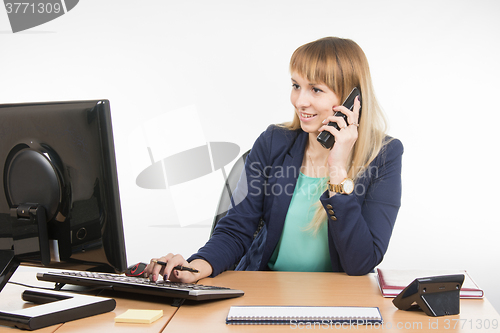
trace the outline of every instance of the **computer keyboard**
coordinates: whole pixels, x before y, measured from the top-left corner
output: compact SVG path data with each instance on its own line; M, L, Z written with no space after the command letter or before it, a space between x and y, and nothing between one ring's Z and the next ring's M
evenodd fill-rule
M239 290L216 286L211 286L164 281L153 282L146 278L132 277L117 274L88 272L82 271L67 271L65 272L57 272L37 273L38 280L64 284L68 284L93 287L135 293L147 294L160 296L193 300L206 300L230 298L242 296L244 292Z

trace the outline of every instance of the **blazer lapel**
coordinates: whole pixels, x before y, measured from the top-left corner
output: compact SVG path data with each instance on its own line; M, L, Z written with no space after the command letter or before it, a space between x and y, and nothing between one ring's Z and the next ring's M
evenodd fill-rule
M301 169L304 152L308 137L308 133L301 132L293 144L288 153L285 157L282 166L282 177L279 177L274 185L275 187L274 191L277 195L274 199L271 211L270 220L267 225L268 229L268 234L261 264L261 269L265 269L275 247L280 239L289 205L291 201L299 174Z

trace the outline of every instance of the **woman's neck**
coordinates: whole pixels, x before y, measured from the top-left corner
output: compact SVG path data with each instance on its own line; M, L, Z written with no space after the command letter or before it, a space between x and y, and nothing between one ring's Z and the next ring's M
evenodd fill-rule
M323 160L326 160L328 156L330 151L329 149L325 149L317 140L317 134L309 133L309 136L305 151L307 152L313 157L319 158Z
M316 139L316 135L310 133L308 141L304 152L303 167L303 173L308 176L316 178L324 177L328 177L328 172L327 161L329 153L329 150L322 147L320 143Z

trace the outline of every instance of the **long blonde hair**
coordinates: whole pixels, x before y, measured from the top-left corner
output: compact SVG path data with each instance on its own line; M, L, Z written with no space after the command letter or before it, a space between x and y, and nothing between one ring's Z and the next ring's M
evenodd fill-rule
M290 72L295 73L311 81L325 84L336 94L340 101L344 101L353 88L357 87L361 91L362 101L362 109L359 122L358 137L351 154L348 172L349 177L356 181L380 152L384 144L387 127L385 118L374 94L367 58L361 48L353 40L334 37L326 37L301 46L293 53L290 62ZM326 213L318 200L318 208L311 223L310 228L316 231L327 218ZM290 122L282 125L291 130L298 130L300 126L300 120L294 111L294 119Z

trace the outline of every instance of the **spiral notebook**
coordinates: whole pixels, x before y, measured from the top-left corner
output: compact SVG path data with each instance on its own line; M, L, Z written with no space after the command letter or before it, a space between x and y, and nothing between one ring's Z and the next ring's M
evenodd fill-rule
M364 325L370 323L382 323L382 317L378 307L354 307L326 306L231 306L226 320L226 324L235 324L239 325L252 324L287 324L291 325L308 322L318 322L324 325L331 325L337 323L346 323L358 325Z

